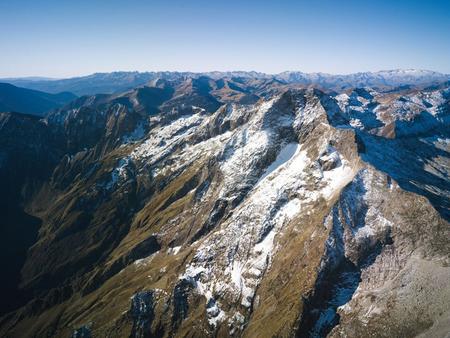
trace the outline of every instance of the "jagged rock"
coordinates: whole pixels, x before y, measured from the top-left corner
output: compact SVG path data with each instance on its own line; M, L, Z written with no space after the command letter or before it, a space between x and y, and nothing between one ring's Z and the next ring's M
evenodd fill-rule
M151 328L152 322L154 318L154 292L150 290L151 291L142 291L134 295L131 300L131 307L129 311L131 317L133 321L133 326L131 332L131 337L137 337L142 338L147 337L151 337Z

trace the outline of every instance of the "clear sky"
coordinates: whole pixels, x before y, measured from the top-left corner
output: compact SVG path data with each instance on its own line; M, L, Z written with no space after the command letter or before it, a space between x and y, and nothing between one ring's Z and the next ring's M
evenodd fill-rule
M220 70L252 70L273 73L289 70L312 72L345 73L400 68L420 68L450 73L450 0L309 0L275 0L271 1L241 0L216 1L212 0L89 0L0 0L0 77L36 76L64 77L119 70L152 71L157 70L201 71Z

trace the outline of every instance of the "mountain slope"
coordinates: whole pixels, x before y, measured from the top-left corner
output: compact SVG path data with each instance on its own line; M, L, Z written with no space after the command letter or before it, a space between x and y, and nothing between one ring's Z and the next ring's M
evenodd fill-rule
M17 87L7 83L0 83L0 112L7 112L11 111L42 116L49 111L62 106L77 97L73 94L68 92L63 92L56 94L49 94L44 92L23 88Z
M42 221L37 238L29 248L25 262L20 266L23 301L0 320L0 333L6 336L152 336L325 337L357 337L367 334L375 337L438 336L449 330L450 290L447 281L450 276L449 207L449 88L380 92L367 88L353 88L336 95L263 79L246 82L240 79L202 77L156 81L122 94L86 96L51 114L43 121L35 121L49 135L38 144L56 149L42 179L25 191L16 207ZM0 129L5 140L15 146L18 140ZM25 183L20 181L14 190L22 191ZM33 173L25 172L22 177L33 178Z

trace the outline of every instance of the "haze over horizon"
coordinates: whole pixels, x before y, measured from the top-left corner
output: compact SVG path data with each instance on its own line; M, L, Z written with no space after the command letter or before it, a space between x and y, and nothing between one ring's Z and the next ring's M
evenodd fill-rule
M150 73L154 72L185 73L183 72L196 74L209 73L224 73L233 72L260 73L270 75L275 75L287 72L296 72L308 74L319 74L337 76L343 76L361 73L376 73L394 71L419 71L440 73L444 75L450 75L450 74L429 69L409 68L397 68L395 69L383 69L365 72L363 71L359 71L344 73L327 73L319 71L315 72L307 72L297 69L292 69L274 73L264 72L256 70L218 70L196 71L184 70L186 71L172 70L113 70L102 72L97 72L61 77L56 77L35 75L11 77L0 77L0 80L26 79L31 80L61 80L75 78L81 78L97 74L126 73Z
M340 3L328 0L319 2L290 0L265 4L252 0L243 2L231 1L208 2L203 0L188 4L178 0L149 2L136 0L125 3L118 1L63 1L47 0L39 2L20 0L0 4L0 25L4 33L0 38L3 52L0 56L0 78L35 76L62 78L81 76L98 72L125 71L255 71L267 73L278 73L288 70L339 74L396 69L424 69L450 74L450 23L447 19L450 8L448 1L439 0L427 3L403 0L392 2L363 3L351 0Z

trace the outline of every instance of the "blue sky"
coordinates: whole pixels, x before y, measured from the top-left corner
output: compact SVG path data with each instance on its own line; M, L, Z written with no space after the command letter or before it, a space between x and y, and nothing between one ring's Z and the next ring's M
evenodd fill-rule
M234 1L174 0L156 1L124 0L71 0L0 0L0 77L31 76L65 77L118 70L137 70L141 71L164 70L197 71L224 70L253 70L273 73L289 70L312 72L346 73L398 68L420 68L450 73L450 0L417 1L413 0L360 0L260 1L248 0Z

